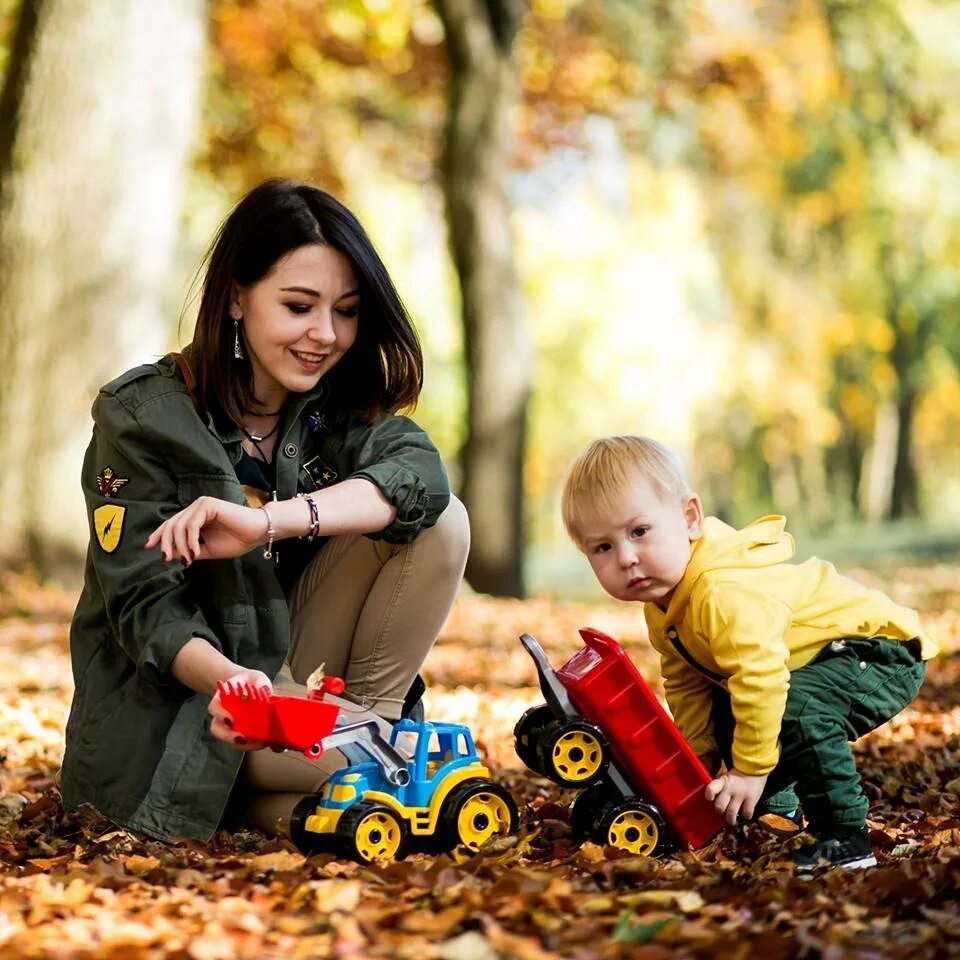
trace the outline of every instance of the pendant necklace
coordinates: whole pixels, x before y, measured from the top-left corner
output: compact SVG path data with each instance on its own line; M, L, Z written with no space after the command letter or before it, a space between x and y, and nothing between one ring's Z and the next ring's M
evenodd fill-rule
M264 416L276 416L277 419L273 427L266 433L262 435L256 435L248 431L245 427L241 426L242 432L253 444L260 456L261 460L265 463L272 462L267 458L259 444L265 440L270 438L279 429L280 423L279 415L281 411L279 410L274 413L262 415Z

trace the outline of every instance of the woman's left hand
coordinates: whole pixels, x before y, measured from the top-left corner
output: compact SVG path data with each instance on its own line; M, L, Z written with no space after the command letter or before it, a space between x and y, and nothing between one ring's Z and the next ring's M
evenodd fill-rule
M243 555L267 539L267 516L263 511L204 495L159 526L150 536L144 545L148 550L159 545L164 561L179 560L188 565L197 560L231 558Z
M262 749L265 744L248 740L234 731L232 717L220 702L219 690L212 698L208 706L208 712L211 718L210 730L213 737L226 743L238 751L247 752ZM241 668L229 676L223 683L228 686L249 684L269 694L272 690L272 685L268 677L260 671Z

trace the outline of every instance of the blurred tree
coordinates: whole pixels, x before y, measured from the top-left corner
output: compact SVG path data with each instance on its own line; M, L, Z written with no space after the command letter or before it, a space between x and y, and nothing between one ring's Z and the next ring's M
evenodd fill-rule
M922 394L933 343L941 342L955 322L960 285L951 261L950 224L957 222L939 175L954 148L943 136L950 92L931 87L931 63L914 30L927 14L922 3L851 4L845 0L757 6L745 3L720 15L716 8L699 4L696 39L676 52L682 91L697 91L697 141L689 160L705 171L713 214L712 229L731 294L744 321L739 335L745 363L740 386L747 403L725 408L747 418L754 428L738 429L717 407L705 434L751 437L735 458L742 473L763 468L770 473L770 506L798 511L815 523L828 523L844 512L837 494L860 516L883 520L917 513L919 500L912 434L917 400ZM924 190L914 185L918 176L927 178Z
M211 82L208 98L205 167L237 194L268 174L307 177L336 192L350 191L347 144L360 137L372 144L386 166L430 189L438 180L444 193L450 248L460 284L468 410L460 457L460 490L473 519L474 540L466 576L477 590L508 595L523 593L524 524L522 506L532 348L522 311L514 261L508 189L512 173L561 144L578 142L582 121L592 113L614 109L637 82L636 69L610 55L615 39L598 28L605 22L603 4L594 0L517 0L374 3L351 0L214 0L211 39Z
M471 518L472 543L465 576L476 590L502 596L523 597L523 474L532 353L516 272L510 201L506 190L514 138L508 120L517 98L517 68L513 48L524 4L516 0L434 0L444 26L450 68L448 117L441 165L450 243L460 283L465 341L468 392L466 441L462 450L462 496Z
M179 221L182 178L195 126L206 14L204 0L107 0L79 5L69 0L23 0L0 97L0 449L0 496L5 506L0 538L0 556L33 561L43 573L56 572L60 560L72 559L87 545L88 523L76 480L88 435L86 405L98 386L135 362L162 353L169 339L159 304Z

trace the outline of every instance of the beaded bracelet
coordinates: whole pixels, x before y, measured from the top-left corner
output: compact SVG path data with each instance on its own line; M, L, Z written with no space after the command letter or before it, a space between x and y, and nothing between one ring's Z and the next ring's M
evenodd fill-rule
M296 493L297 498L302 498L306 500L310 513L310 524L308 532L299 538L309 541L313 541L319 534L319 517L318 508L313 498L306 496L302 493Z

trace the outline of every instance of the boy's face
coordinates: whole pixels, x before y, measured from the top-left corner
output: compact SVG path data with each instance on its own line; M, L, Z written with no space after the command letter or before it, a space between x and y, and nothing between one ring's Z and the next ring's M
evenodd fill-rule
M665 607L684 573L691 553L691 542L702 535L703 516L699 498L693 495L682 500L664 500L646 477L635 475L611 509L597 508L587 514L582 531L583 549L601 586L613 597L626 601L656 602Z

